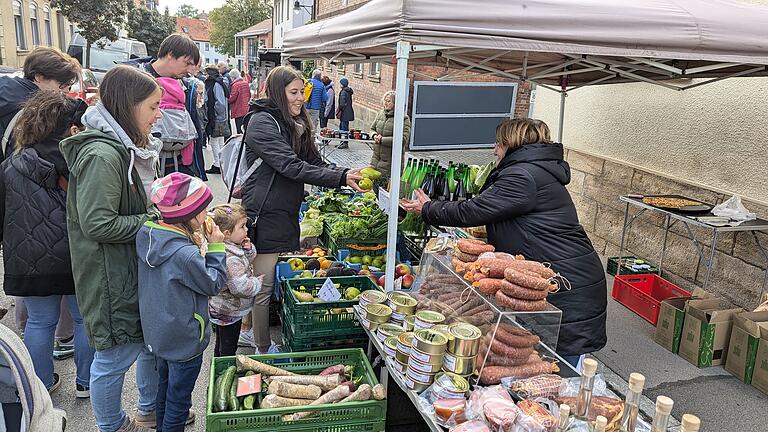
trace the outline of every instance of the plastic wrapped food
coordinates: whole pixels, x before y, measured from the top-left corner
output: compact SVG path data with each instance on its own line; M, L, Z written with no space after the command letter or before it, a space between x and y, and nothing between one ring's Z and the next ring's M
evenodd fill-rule
M466 421L465 413L467 401L463 399L438 399L433 404L435 415L439 422L444 425L453 425L462 423Z
M554 398L558 396L563 380L560 376L552 374L546 374L528 378L508 381L503 378L502 382L510 391L518 394L521 398L528 399L534 399L540 397Z
M489 428L483 421L473 420L453 427L448 431L453 432L492 432Z
M553 431L557 423L557 419L548 411L537 402L530 400L525 400L518 402L517 406L524 414L531 417L547 431Z
M500 399L494 399L486 402L483 407L484 416L493 431L498 432L512 432L515 421L520 413L520 409L511 401Z

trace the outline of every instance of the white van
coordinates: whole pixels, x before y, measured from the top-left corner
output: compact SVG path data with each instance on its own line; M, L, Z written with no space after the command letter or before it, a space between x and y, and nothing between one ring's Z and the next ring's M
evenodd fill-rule
M147 57L147 52L146 45L142 42L134 39L120 38L115 41L111 41L104 39L92 44L90 50L90 69L99 81L103 78L104 74L115 65L123 63L136 58ZM82 35L76 33L73 38L67 51L68 54L75 58L85 67L85 49L87 41Z

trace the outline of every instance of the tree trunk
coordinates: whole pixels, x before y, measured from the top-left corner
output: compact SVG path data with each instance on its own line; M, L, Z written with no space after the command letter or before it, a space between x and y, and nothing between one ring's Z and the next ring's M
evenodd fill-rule
M85 53L83 54L84 58L84 64L85 62L84 68L88 69L89 67L90 69L90 56L91 52L90 50L91 46L91 42L92 41L88 40L86 42Z

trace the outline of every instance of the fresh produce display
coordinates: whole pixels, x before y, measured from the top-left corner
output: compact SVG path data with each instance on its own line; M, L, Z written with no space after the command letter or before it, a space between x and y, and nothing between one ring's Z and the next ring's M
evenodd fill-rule
M323 231L323 218L319 209L315 208L311 208L306 211L300 223L300 239L304 239L310 237L318 237L322 235Z
M366 167L359 172L363 177L358 183L359 187L364 190L368 190L372 189L373 185L373 181L377 180L381 176L381 172L371 167Z

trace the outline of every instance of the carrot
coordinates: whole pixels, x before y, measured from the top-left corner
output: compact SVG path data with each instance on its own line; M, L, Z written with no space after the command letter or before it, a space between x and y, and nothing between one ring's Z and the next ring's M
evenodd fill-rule
M277 408L307 405L312 401L304 399L297 399L285 398L274 394L270 394L265 396L261 403L260 407L268 409L271 408Z
M340 375L336 374L337 375L321 376L296 375L290 376L273 376L269 379L272 381L280 381L293 384L310 385L315 385L319 387L324 391L328 391L333 389L342 384L343 379Z
M243 355L236 355L237 372L241 373L249 370L254 372L263 374L267 376L291 376L296 375L295 373L276 367L255 360Z
M322 393L322 389L315 385L306 385L294 384L278 381L272 381L269 386L268 391L270 394L274 394L283 397L297 399L307 399L314 400L320 397Z
M480 376L480 380L483 384L488 385L499 384L504 377L527 378L533 376L558 372L559 368L555 363L542 361L541 362L531 363L518 366L487 366L483 368Z
M547 304L547 300L541 300L533 301L523 300L507 296L503 291L497 291L495 297L498 305L515 311L540 311L546 309Z
M350 395L350 391L347 386L339 385L316 400L311 402L308 406L313 406L333 403L343 399ZM313 412L298 412L300 413L290 414L283 417L283 421L296 421L307 417L313 414Z

